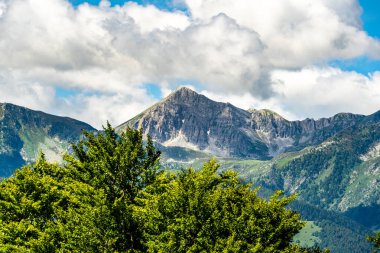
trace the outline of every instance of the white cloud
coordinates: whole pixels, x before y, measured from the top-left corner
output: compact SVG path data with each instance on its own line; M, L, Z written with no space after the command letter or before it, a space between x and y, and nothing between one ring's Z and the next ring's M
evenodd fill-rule
M8 102L27 107L31 107L39 110L43 110L49 107L54 102L53 98L55 93L53 87L46 87L35 82L23 82L15 79L2 71L0 71L0 102ZM13 85L8 85L11 83Z
M366 55L375 58L380 56L380 42L370 37L362 30L360 18L361 9L356 0L278 0L256 1L232 0L186 0L190 13L162 11L151 5L144 6L133 3L111 7L109 1L104 0L97 6L83 4L75 8L65 0L0 0L0 85L2 89L1 100L12 102L53 113L75 117L89 122L98 127L108 119L114 124L121 123L156 101L146 92L145 83L157 83L164 95L182 80L191 80L198 84L197 88L212 96L230 100L242 107L271 108L291 118L305 116L317 116L339 110L363 111L367 108L380 107L372 97L376 89L372 87L368 93L364 88L359 90L357 80L367 80L368 86L378 87L377 74L370 78L329 68L305 68L337 58L343 59ZM348 107L350 92L356 92L362 96L361 105ZM56 87L75 90L75 94L61 98L53 92ZM314 89L327 90L330 84L334 91L328 96ZM321 97L314 100L311 94ZM304 97L310 104L304 103Z
M146 94L145 90L140 90L136 89L132 94L112 93L114 94L81 94L65 98L56 99L55 104L58 109L55 113L59 115L67 115L74 118L80 119L98 128L105 124L108 120L112 125L116 126L135 116L136 115L141 112L142 108L146 108L157 102L156 100L152 99Z
M137 4L133 2L128 2L125 7L126 7L126 12L134 21L143 33L151 32L155 30L155 29L162 30L178 29L183 30L190 25L190 21L188 17L181 12L169 12L158 10L154 5L142 6Z
M309 64L334 58L350 58L362 55L367 55L380 58L380 43L367 35L361 28L360 17L361 9L356 0L341 0L337 1L321 0L275 0L257 1L235 0L185 0L190 9L193 17L202 20L213 17L219 13L224 13L231 18L235 19L239 24L257 32L265 45L267 46L266 55L270 63L277 67L302 67Z
M315 117L327 117L340 112L349 112L363 114L370 114L376 111L380 110L380 72L375 72L369 77L353 72L345 72L339 69L326 67L327 68L314 68L306 68L299 71L275 71L272 76L275 88L278 93L277 98L278 104L281 104L285 111L291 111L299 118L314 116Z

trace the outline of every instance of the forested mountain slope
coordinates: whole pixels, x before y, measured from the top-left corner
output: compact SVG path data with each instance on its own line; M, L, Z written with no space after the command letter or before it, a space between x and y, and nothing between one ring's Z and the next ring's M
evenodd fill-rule
M0 177L7 177L11 175L15 169L20 167L29 162L35 161L41 149L44 152L47 158L52 161L59 161L63 153L67 151L71 143L78 141L82 133L82 129L93 131L96 130L87 124L70 118L54 116L41 112L32 110L11 104L5 103L0 104Z

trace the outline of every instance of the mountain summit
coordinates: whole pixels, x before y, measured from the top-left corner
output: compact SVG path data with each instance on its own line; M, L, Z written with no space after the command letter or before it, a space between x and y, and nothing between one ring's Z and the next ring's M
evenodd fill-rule
M306 146L318 144L342 130L359 122L365 116L352 114L339 114L333 117L318 120L308 119L301 121L289 121L278 114L269 110L244 110L227 103L216 102L188 88L180 88L158 103L154 105L132 119L117 127L117 131L124 131L127 127L142 128L145 135L149 135L157 142L167 147L173 146L187 148L223 157L234 157L264 159L269 159L290 150L299 150Z
M136 117L118 127L119 130L123 130L128 126L136 128L143 128L145 134L151 135L154 140L165 146L178 146L208 152L220 156L228 156L232 155L241 156L249 156L250 153L266 153L266 147L257 143L253 143L251 138L246 138L243 132L238 130L246 125L249 121L250 113L229 104L216 102L187 88L180 88L168 96L161 102L153 106ZM243 146L248 147L254 147L256 150L244 150ZM264 149L262 152L260 148Z

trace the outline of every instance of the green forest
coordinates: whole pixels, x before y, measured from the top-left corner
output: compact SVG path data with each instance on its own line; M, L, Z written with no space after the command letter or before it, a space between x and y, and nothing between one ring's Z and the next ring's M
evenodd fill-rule
M175 172L168 172L160 163L160 151L156 149L149 137L144 141L142 131L129 129L118 135L112 127L108 124L101 133L84 132L84 138L78 143L72 145L72 152L63 156L63 165L48 162L42 152L37 162L17 170L14 175L0 183L0 252L254 252L303 252L328 252L328 249L310 248L303 248L293 243L292 239L306 224L298 213L288 208L296 200L296 195L288 197L278 190L269 200L257 196L258 188L239 179L238 174L230 170L220 172L218 163L214 160L205 163L200 170L189 168ZM368 238L375 247L380 248L380 234Z

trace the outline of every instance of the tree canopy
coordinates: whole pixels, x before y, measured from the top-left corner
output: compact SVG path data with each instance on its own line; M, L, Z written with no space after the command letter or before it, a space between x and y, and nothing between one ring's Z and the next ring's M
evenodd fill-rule
M0 252L196 252L320 252L319 249L302 249L292 243L292 238L304 225L298 213L289 210L287 206L295 197L286 197L279 191L268 200L257 197L257 190L239 180L236 173L231 171L219 172L217 163L213 160L207 163L199 170L185 169L175 174L166 172L159 164L160 152L156 150L151 139L144 141L142 131L129 129L120 135L108 124L102 133L94 133L84 132L84 139L72 147L72 154L64 155L64 165L48 163L42 153L36 163L19 169L13 176L0 183Z
M285 208L294 198L281 197L282 193L278 192L267 201L257 196L257 190L252 190L250 185L242 184L235 173L231 171L217 174L218 164L213 160L204 165L200 172L192 169L184 170L166 182L164 190L153 190L150 196L146 198L145 206L148 213L146 223L147 245L150 252L279 252L291 247L291 238L304 226L298 214Z
M379 232L374 236L372 236L368 237L368 240L373 243L373 244L376 248L380 250L380 232ZM376 250L375 252L377 252Z

